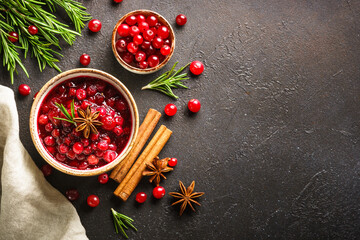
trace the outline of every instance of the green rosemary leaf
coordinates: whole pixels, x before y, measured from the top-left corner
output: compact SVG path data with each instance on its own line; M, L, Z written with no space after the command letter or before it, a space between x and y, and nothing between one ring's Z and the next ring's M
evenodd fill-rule
M128 238L127 234L126 234L125 230L128 230L128 227L130 227L136 231L138 230L133 226L132 222L134 221L134 220L127 216L117 212L112 208L111 207L111 212L112 212L115 229L116 233L117 233L121 232L124 237L127 238Z
M52 118L65 121L75 124L75 122L64 118L54 117Z
M74 100L72 100L71 105L71 110L72 118L75 118L75 113Z
M169 71L166 72L161 75L147 85L142 88L142 90L148 89L155 90L159 91L167 95L176 99L178 99L178 96L177 96L173 93L172 88L177 88L181 87L186 89L188 87L184 85L182 81L185 80L190 79L187 77L187 73L184 73L180 74L190 63L182 67L176 71L174 71L175 68L178 63L179 62L176 62Z

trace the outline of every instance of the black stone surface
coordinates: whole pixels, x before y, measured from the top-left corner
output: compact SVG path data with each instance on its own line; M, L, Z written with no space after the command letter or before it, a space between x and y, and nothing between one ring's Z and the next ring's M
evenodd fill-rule
M150 107L163 111L166 103L176 103L179 112L172 118L162 117L160 122L173 130L173 136L161 153L161 157L173 156L179 158L179 164L162 185L169 191L177 191L179 179L189 186L192 180L196 181L195 190L205 192L195 213L187 211L182 217L178 217L178 208L170 206L172 198L168 195L159 201L151 197L152 185L143 180L135 192L144 191L150 196L144 205L135 204L134 193L125 204L111 194L117 185L112 181L102 186L95 177L84 178L68 176L56 171L47 180L63 194L68 188L77 188L82 195L74 204L90 239L122 239L115 233L110 212L111 207L135 219L139 232L127 232L131 239L359 239L360 233L360 126L360 66L360 1L340 0L307 1L303 0L253 1L236 0L218 1L211 0L183 1L166 0L156 1L125 0L119 5L110 1L82 0L92 15L102 21L103 27L99 33L94 34L85 29L72 48L63 44L63 57L59 64L63 71L79 67L79 56L86 52L93 58L89 67L103 70L117 77L129 88L137 102L141 120ZM188 23L183 27L174 27L177 40L176 50L169 64L158 73L146 76L129 73L116 62L110 47L110 37L114 24L124 13L141 8L157 11L175 25L175 17L182 12L188 16ZM6 72L2 67L0 84L14 88L19 113L22 141L38 166L45 164L31 142L28 124L33 95L51 78L58 73L48 67L43 73L39 72L35 61L26 59L26 65L31 77L27 79L21 71L12 86ZM139 90L178 60L182 66L191 60L199 60L205 63L205 72L199 77L192 77L186 83L191 89L175 91L181 98L175 101L157 92ZM203 105L199 114L189 114L186 102L192 98L198 98ZM96 193L102 202L96 209L86 206L86 196ZM23 82L32 87L32 96L20 97L17 93L17 87Z

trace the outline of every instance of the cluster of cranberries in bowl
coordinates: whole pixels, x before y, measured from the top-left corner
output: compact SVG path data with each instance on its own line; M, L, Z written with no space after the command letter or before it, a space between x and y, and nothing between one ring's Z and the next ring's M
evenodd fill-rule
M69 167L82 170L98 168L114 160L122 151L126 146L129 140L131 131L132 121L130 110L127 102L120 92L111 85L99 79L91 77L77 77L61 83L49 92L42 102L40 108L37 119L39 136L44 146L50 155L59 162ZM75 117L78 117L77 110L79 108L85 110L89 105L92 113L99 111L100 113L97 119L103 124L97 128L98 134L91 133L89 138L85 138L83 132L76 131L76 125L66 121L55 118L66 118L55 103L62 104L70 113L71 104L74 100Z
M166 56L170 54L171 50L170 29L159 22L157 17L153 15L145 16L141 14L127 16L126 20L117 29L118 38L116 42L116 49L121 58L128 64L141 69L151 68L155 67L165 60Z

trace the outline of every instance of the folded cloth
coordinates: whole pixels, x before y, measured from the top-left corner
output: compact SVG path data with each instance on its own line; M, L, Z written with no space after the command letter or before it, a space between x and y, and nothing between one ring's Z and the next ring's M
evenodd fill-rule
M18 116L13 91L6 87L0 86L0 168L1 174L0 187L0 239L9 240L44 239L48 240L65 239L77 240L78 239L87 239L84 228L81 223L75 208L72 205L64 196L47 182L42 173L37 167L20 141L19 136L19 131Z

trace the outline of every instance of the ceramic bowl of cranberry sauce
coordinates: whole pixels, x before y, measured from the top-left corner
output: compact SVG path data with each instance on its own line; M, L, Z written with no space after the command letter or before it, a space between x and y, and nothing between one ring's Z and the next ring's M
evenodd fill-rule
M124 159L134 145L139 125L139 118L136 104L129 90L117 79L111 75L102 71L93 69L74 69L59 74L44 85L35 98L30 115L30 130L32 139L36 148L40 154L51 166L64 173L77 176L91 176L100 174L110 170Z
M165 66L173 54L175 47L175 37L174 32L170 24L164 17L157 13L149 10L137 10L128 13L121 18L114 27L112 35L112 50L118 62L126 69L134 73L141 74L147 74L155 72Z

